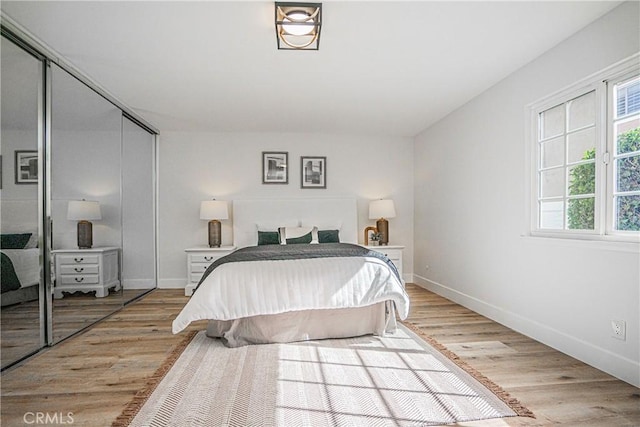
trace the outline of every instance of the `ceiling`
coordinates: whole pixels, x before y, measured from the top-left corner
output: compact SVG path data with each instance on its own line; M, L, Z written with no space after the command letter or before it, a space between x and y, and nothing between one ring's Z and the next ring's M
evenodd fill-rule
M276 49L273 2L221 1L172 2L116 1L91 2L87 1L1 1L2 11L77 67L162 132L170 130L236 132L302 132L376 134L394 136L413 136L618 5L611 1L518 1L508 2L486 1L395 2L324 1L320 51L285 51Z

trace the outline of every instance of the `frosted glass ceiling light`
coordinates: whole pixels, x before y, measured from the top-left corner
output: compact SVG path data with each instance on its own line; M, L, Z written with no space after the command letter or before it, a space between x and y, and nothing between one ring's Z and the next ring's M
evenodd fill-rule
M278 49L287 50L318 50L320 37L321 23L321 3L297 3L275 2L275 20Z

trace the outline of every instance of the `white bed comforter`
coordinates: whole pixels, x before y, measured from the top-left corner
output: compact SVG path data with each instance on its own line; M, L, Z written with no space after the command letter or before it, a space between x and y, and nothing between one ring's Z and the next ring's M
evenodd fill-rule
M294 260L260 261L229 263L217 267L203 282L173 322L172 333L178 333L194 321L206 319L213 320L230 320L257 315L276 314L299 310L362 307L389 300L394 301L398 315L404 320L408 315L409 300L402 284L388 266L378 258L362 257L337 257Z

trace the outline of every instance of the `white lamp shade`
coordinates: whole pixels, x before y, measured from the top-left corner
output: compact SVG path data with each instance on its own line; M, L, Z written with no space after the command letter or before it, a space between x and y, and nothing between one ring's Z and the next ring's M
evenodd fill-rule
M392 218L396 216L395 208L393 200L387 199L379 200L371 201L369 205L369 219Z
M201 202L200 213L200 219L206 220L210 220L214 219L219 220L223 220L228 219L228 206L226 201L210 200L212 201L205 201Z
M102 220L100 207L99 202L95 201L78 200L69 201L68 207L67 220Z

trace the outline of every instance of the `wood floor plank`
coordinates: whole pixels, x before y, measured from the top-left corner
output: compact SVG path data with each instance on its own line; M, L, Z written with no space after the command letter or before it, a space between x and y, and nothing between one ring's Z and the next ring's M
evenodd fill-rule
M108 426L183 338L184 334L176 335L171 334L171 323L187 301L181 290L157 290L82 333L54 347L40 353L26 362L3 373L1 388L1 426L24 426L24 414L28 412L73 413L73 425L93 427ZM465 361L502 387L536 414L536 419L518 417L460 424L466 426L546 426L558 424L577 426L640 426L640 390L443 298L409 283L407 289L412 302L409 320L455 352ZM203 330L206 322L198 322L187 330Z

